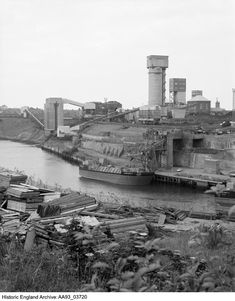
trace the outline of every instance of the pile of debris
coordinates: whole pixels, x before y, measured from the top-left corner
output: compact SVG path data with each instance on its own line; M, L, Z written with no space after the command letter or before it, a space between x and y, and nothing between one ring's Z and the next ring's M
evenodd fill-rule
M181 210L172 208L163 207L159 207L153 206L148 208L136 207L132 207L124 205L120 206L116 206L108 207L111 205L106 205L105 208L105 212L113 213L118 214L123 217L142 216L145 218L147 223L151 223L155 224L162 225L165 223L173 224L177 223L178 220L182 221L183 220L187 217L189 213L186 211Z
M57 192L28 185L24 183L18 184L10 184L3 194L3 200L0 210L0 230L1 234L12 234L19 235L21 240L25 242L25 249L29 250L35 242L42 244L56 246L64 246L66 239L67 232L66 227L76 220L82 227L90 227L97 240L103 243L108 240L110 236L129 231L143 231L147 232L146 221L143 217L125 218L118 214L107 214L101 204L98 203L95 198L78 192L74 192L61 195Z

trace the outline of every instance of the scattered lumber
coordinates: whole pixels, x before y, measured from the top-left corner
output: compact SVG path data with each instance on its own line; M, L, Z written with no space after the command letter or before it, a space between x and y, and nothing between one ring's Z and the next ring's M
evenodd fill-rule
M179 209L153 206L149 208L122 206L115 204L98 204L95 198L78 192L73 192L65 194L51 190L43 189L20 182L16 182L20 179L8 176L9 180L8 186L4 187L0 190L0 200L3 208L0 207L0 229L1 233L17 233L25 238L25 250L27 251L31 249L34 243L40 243L47 245L59 247L64 247L66 240L66 233L69 229L64 225L70 225L73 221L78 222L78 229L73 233L79 240L88 227L91 236L98 248L104 249L110 239L125 237L132 235L159 237L166 235L166 230L163 224L174 224L185 219L188 216L196 218L211 219L215 219L219 215L228 219L228 211L232 202L226 200L217 205L217 214L201 212L187 212ZM230 217L230 221L235 221L235 217Z
M210 220L215 220L216 218L216 213L210 213L202 212L194 211L190 213L189 216L191 218L203 219Z
M105 211L113 214L115 213L122 217L127 217L142 216L145 218L148 223L154 223L158 224L161 217L165 216L164 221L162 219L160 222L161 224L168 223L174 224L179 220L184 220L188 215L189 214L185 211L179 210L172 208L156 207L156 206L149 208L142 208L138 207L132 208L128 206L120 206L115 208L115 207L108 208L107 203L106 205L106 209Z

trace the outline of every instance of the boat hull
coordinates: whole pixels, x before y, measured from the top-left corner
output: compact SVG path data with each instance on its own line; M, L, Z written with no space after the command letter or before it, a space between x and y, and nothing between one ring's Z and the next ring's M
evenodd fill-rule
M147 174L147 173L142 175L140 174L118 174L105 172L88 170L86 169L79 168L79 172L80 176L89 179L106 182L114 184L123 185L133 185L137 186L142 185L148 185L152 182L153 178L153 174Z

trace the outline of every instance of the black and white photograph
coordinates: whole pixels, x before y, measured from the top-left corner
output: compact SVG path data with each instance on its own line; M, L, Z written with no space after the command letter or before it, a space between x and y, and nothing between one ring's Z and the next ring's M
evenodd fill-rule
M125 299L205 298L219 296L229 301L235 291L235 0L0 0L0 300L57 300L65 301Z

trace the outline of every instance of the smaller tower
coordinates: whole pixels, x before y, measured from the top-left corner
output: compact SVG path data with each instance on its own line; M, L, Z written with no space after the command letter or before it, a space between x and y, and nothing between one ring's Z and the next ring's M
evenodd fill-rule
M218 100L218 98L216 99L215 108L219 109L220 107L220 102Z
M196 96L203 96L203 91L201 90L192 90L192 98Z
M170 98L175 105L180 104L186 104L186 78L171 78L169 81L169 88Z

